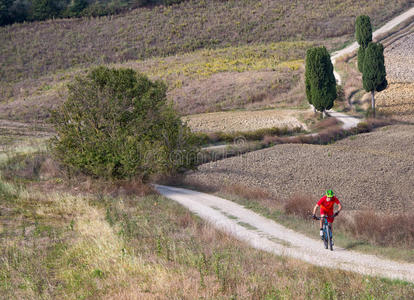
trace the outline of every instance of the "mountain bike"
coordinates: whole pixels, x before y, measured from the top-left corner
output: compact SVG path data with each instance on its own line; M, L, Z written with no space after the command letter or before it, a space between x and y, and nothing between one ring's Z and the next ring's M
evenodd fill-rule
M332 252L333 250L333 239L332 241L333 236L332 232L331 223L327 222L329 217L333 218L337 217L334 215L332 216L326 216L322 217L323 219L323 238L325 249L328 249L328 246ZM317 220L321 220L321 217L316 217Z

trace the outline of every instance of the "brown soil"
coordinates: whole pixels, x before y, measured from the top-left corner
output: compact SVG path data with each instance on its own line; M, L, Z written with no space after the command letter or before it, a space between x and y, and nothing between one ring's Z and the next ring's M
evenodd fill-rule
M408 35L401 38L390 45L386 48L384 52L387 74L387 78L389 82L414 82L414 51L413 53L414 45L414 31Z
M412 122L414 121L414 83L397 83L393 84L390 84L388 88L384 91L377 94L376 98L377 102L377 108L379 112L387 115L391 115L395 118L403 121Z
M190 179L203 182L220 187L232 184L243 184L250 187L269 189L278 199L287 199L299 192L309 194L314 197L322 196L325 189L332 188L343 202L345 209L349 210L358 209L370 209L388 211L414 210L414 201L411 197L414 193L414 133L413 126L404 125L385 127L377 131L349 138L328 146L284 144L211 163L200 166L198 171L188 175Z
M306 125L298 120L298 116L306 111L292 110L264 110L260 111L245 111L223 112L211 113L188 116L184 118L193 131L212 132L222 131L224 132L247 131L253 131L259 129L276 127L280 128L287 127L289 128L302 127L306 129Z

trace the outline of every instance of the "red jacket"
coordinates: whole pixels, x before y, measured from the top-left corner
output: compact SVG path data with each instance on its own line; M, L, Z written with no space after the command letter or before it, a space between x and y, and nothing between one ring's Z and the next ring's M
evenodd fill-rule
M340 204L340 202L336 196L333 197L331 201L327 201L327 196L325 195L318 201L317 205L319 205L321 209L321 214L323 210L325 212L329 215L332 215L333 213L334 208L334 204Z

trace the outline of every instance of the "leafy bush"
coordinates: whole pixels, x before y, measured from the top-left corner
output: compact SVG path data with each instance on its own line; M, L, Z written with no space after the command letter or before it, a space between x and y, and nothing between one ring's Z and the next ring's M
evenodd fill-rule
M137 73L131 69L110 69L103 66L92 70L88 75L77 77L74 82L69 85L69 96L65 103L57 110L53 112L52 120L58 133L53 142L54 149L58 158L71 169L79 170L90 175L109 178L129 178L133 177L144 179L153 174L174 173L181 170L195 167L195 140L188 127L183 124L180 119L166 99L166 85L159 81L152 82L144 75Z

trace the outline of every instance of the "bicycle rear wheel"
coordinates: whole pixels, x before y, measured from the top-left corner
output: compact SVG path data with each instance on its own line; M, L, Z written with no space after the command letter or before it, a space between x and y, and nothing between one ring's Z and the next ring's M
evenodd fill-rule
M328 231L329 247L331 251L333 251L333 247L332 236L332 231L331 226L328 226Z

